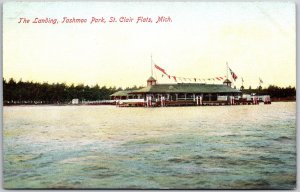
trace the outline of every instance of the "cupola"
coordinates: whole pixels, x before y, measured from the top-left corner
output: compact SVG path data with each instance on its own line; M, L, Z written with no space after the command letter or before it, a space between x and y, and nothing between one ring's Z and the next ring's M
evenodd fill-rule
M147 82L147 86L151 86L156 84L156 81L152 76L148 78Z
M225 82L224 80L223 85L225 85L229 87L231 87L231 83L232 83L229 79L225 79Z

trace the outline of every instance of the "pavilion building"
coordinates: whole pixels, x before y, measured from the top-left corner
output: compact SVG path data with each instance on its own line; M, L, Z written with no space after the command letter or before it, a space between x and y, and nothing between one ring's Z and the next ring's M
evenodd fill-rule
M131 106L169 106L192 105L222 105L233 104L234 98L238 97L242 95L241 91L238 90L231 87L231 81L227 79L221 84L190 83L164 84L158 84L156 80L151 76L147 81L147 86L143 88L135 90L127 91L119 91L111 95L111 100L117 100L121 101L120 103Z

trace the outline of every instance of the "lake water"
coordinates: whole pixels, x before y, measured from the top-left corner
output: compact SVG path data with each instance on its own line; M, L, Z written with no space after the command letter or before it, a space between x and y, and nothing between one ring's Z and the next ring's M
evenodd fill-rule
M173 107L163 108L120 108L113 106L26 106L4 107L3 115L4 117L3 140L4 154L4 188L106 188L181 189L186 188L203 189L290 189L296 186L296 102L290 102L286 103L273 103L269 105L233 106Z

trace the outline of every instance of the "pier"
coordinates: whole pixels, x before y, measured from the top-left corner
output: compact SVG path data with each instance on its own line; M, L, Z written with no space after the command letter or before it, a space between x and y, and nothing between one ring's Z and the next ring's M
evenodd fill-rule
M195 100L179 100L175 101L165 100L163 98L159 100L154 100L150 99L150 97L145 101L142 99L137 99L119 100L114 103L116 106L121 107L157 107L188 106L219 106L240 105L258 105L259 103L270 104L271 104L271 101L269 96L267 95L263 95L265 96L252 96L248 101L247 98L235 98L231 96L228 97L228 100L224 101L216 100L218 101L203 101L201 97L197 97L197 99Z

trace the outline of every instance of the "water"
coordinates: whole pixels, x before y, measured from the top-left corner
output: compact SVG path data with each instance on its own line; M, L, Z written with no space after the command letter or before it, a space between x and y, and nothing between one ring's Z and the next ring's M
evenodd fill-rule
M296 183L296 102L287 103L272 103L271 105L196 107L142 108L118 108L114 106L26 106L4 107L4 188L106 188L181 189L185 188L202 189L285 189L295 188Z

